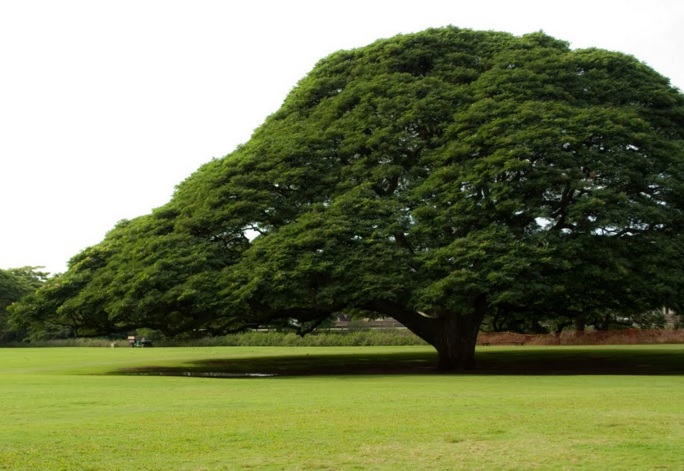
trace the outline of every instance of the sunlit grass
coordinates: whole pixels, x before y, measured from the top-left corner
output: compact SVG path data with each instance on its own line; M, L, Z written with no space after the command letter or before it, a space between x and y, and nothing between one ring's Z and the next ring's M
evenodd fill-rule
M594 469L599 470L682 469L684 461L684 405L683 346L656 347L553 349L519 347L482 349L479 360L490 369L475 375L411 374L318 375L243 379L222 379L111 374L140 367L178 367L188 372L214 364L228 371L231 365L244 372L250 364L263 368L270 363L266 359L309 357L316 370L326 364L377 362L381 366L393 359L419 365L434 354L424 347L348 348L0 349L0 400L3 415L0 430L0 469L25 470L47 469L102 470L139 468L158 470L265 469ZM651 365L656 376L642 366L633 374L547 374L525 374L512 366L528 365L551 354L560 362L581 358L602 358L604 362Z

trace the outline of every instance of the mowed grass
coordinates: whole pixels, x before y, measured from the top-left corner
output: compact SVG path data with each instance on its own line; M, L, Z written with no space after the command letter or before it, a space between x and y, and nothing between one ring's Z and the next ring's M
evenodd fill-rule
M235 347L119 349L91 348L0 349L0 470L112 470L317 469L572 470L684 470L684 345L624 347L482 347L477 354L481 368L472 374L439 374L431 367L435 355L428 347L321 347L317 348ZM273 377L226 379L182 376L212 373L231 374L260 373L279 374Z

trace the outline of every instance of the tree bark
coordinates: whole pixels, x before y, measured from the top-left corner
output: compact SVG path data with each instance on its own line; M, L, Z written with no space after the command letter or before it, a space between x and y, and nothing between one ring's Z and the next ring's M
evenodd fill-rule
M434 339L431 343L438 352L439 369L444 371L465 370L471 370L475 368L475 350L479 329L486 313L486 298L483 294L473 298L471 312L466 314L446 313L437 319L438 323Z
M418 336L434 347L438 354L438 366L440 370L447 371L472 370L475 366L475 350L479 329L487 310L485 294L472 297L470 313L459 313L448 311L441 312L435 317L428 317L399 305L390 302L380 301L372 303L368 308L394 318Z

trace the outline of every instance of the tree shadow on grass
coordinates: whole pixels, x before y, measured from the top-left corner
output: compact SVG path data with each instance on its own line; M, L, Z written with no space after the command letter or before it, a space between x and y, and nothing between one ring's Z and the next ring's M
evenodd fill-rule
M481 354L478 358L478 373L500 375L684 375L684 347L678 346L666 349L636 348L576 347L555 349L552 347L543 349L495 350Z
M150 366L122 369L114 374L236 378L317 376L372 375L424 375L447 374L436 367L437 357L434 352L376 353L371 351L363 353L335 354L307 354L287 356L266 356L200 360L187 365L170 367ZM477 355L477 368L460 373L479 375L684 375L684 347L677 346L670 349L627 348L555 348L533 349L523 348L480 350Z

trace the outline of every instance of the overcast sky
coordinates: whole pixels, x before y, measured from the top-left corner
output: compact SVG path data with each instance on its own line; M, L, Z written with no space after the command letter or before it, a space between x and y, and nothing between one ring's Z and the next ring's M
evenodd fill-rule
M43 266L50 272L63 272L69 259L86 247L98 243L117 221L145 214L169 201L175 186L208 160L226 155L248 138L267 116L277 110L289 91L321 58L337 50L364 46L379 38L447 25L476 29L506 31L517 35L540 30L571 43L572 48L598 47L632 54L672 80L672 84L684 90L684 3L680 0L505 1L371 0L320 1L290 0L194 1L98 0L0 0L0 268Z

